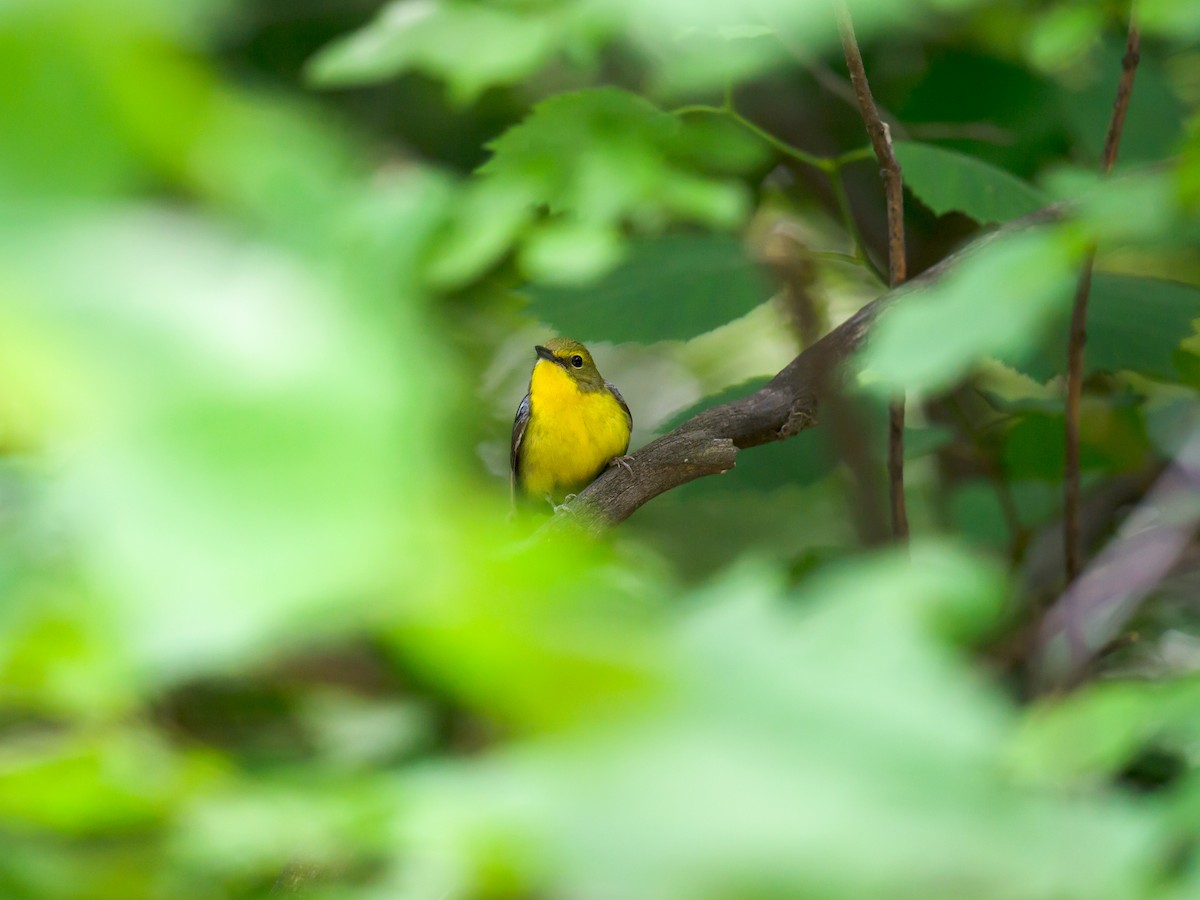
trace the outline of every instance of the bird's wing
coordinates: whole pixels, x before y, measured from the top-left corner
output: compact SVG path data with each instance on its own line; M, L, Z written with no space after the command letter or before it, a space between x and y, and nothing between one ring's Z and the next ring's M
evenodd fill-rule
M530 396L527 392L520 404L513 423L510 456L510 491L515 502L516 485L519 474L519 453L530 418Z
M605 382L605 386L613 395L618 402L625 414L629 428L632 431L633 420L631 412L626 402L617 388L611 382Z

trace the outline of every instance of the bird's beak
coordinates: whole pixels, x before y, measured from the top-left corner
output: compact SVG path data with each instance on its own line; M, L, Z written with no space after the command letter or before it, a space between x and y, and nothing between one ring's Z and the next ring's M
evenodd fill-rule
M536 345L535 350L536 354L539 359L543 359L554 364L558 364L559 362L558 358L547 347L540 345Z

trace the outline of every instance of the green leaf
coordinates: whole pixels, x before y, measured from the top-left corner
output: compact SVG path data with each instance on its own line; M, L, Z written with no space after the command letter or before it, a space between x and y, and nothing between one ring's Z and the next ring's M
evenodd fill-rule
M1190 285L1158 279L1102 273L1093 275L1092 289L1089 296L1085 364L1087 371L1132 371L1163 380L1176 381L1181 378L1175 362L1178 347L1194 330L1193 321L1200 317L1200 289ZM1007 360L1030 376L1044 381L1064 372L1068 330L1067 315L1064 311L1041 345L1041 351L1018 362L1010 354Z
M1194 330L1193 323L1200 315L1200 288L1166 280L1097 273L1094 277L1092 292L1089 302L1087 354L1089 369L1110 371L1131 370L1155 377L1174 379L1177 375L1173 362L1174 351Z
M984 896L1083 898L1136 896L1160 860L1152 809L1120 803L1100 791L1063 797L1014 780L1003 763L1017 717L1001 691L987 685L956 647L993 627L1003 606L1004 585L996 569L951 548L917 543L910 558L897 553L858 558L809 578L789 596L779 590L777 573L746 566L707 586L685 604L662 652L671 665L666 687L649 703L620 711L587 731L524 742L479 762L454 759L408 783L403 829L414 859L436 858L442 877L486 883L477 873L503 853L505 885L537 885L552 895L571 895L597 882L620 897L927 897ZM407 896L426 896L431 882Z
M622 258L622 237L612 227L567 219L553 219L536 227L527 235L521 256L522 269L532 278L546 283L575 284L601 277Z
M723 127L684 122L631 93L613 88L600 88L555 96L535 107L528 117L491 142L492 158L480 168L477 180L466 189L433 255L431 278L440 286L459 286L471 281L516 246L523 272L533 280L563 284L584 282L603 274L621 257L621 233L631 230L656 232L675 221L696 222L719 230L733 228L745 220L750 208L748 190L740 180L708 174L747 170L763 159L761 146ZM543 220L532 222L540 208Z
M1040 703L1032 708L1012 747L1012 758L1022 772L1036 778L1068 783L1117 773L1146 742L1166 739L1194 741L1197 736L1197 715L1200 711L1200 681L1193 677L1159 683L1124 681L1094 684L1064 698Z
M771 296L767 279L737 239L716 235L672 235L657 239L631 242L625 261L601 281L578 289L536 285L528 288L531 314L554 327L560 333L580 340L633 341L645 343L671 339L685 340L711 330L749 312Z
M1085 403L1080 422L1081 438L1080 465L1083 470L1112 473L1135 470L1146 463L1145 456L1149 443L1139 409L1130 405L1110 406L1106 403ZM1054 415L1031 413L1021 417L1005 436L1003 450L1004 469L1012 479L1040 479L1053 482L1061 480L1064 449L1064 418L1062 414Z
M1028 55L1035 66L1046 71L1064 70L1076 65L1079 59L1098 39L1103 34L1104 24L1103 10L1098 6L1075 5L1054 7L1041 17L1028 45Z
M365 323L365 287L335 290L293 256L247 243L185 215L111 215L59 229L28 229L0 260L6 277L23 286L3 310L7 340L21 333L32 346L21 355L25 384L51 395L74 442L72 464L55 481L56 501L70 510L86 563L121 587L106 599L121 628L121 640L141 670L171 679L251 652L304 618L337 608L345 623L355 614L349 596L363 596L379 575L374 563L397 538L398 520L385 506L415 483L404 474L388 473L385 461L404 451L395 422L421 420L421 407L412 394L391 390L410 356ZM417 208L383 223L386 234L406 225L405 240L388 239L388 261L410 256L441 193L414 179L404 196L421 200ZM354 241L359 285L367 284L372 260L362 241ZM408 455L427 452L410 443Z
M1028 183L997 167L967 155L932 145L901 140L894 145L905 185L931 209L939 215L952 211L960 211L980 222L1003 222L1029 213L1046 205L1048 201L1042 193Z
M45 830L78 837L95 834L140 833L166 815L172 804L194 787L204 767L177 753L155 732L130 727L92 736L71 734L49 740L14 742L6 747L2 758L4 791L0 791L0 820L9 828Z
M457 101L469 102L490 86L514 83L539 69L559 48L554 24L545 16L531 14L501 5L431 0L399 0L386 6L371 23L327 46L309 62L308 73L314 83L324 86L343 86L373 83L414 70L447 80Z
M673 218L697 221L720 229L738 225L750 209L746 189L737 181L707 177L696 155L693 130L637 95L614 88L599 88L556 96L537 105L529 116L488 145L494 156L480 169L481 176L525 185L532 204L544 204L550 212L595 222L613 223L625 220L651 228Z
M1097 170L1062 166L1048 172L1041 181L1053 198L1070 202L1074 219L1092 241L1101 245L1149 244L1160 248L1181 240L1186 241L1186 223L1180 215L1175 172L1142 170L1123 174L1117 178L1105 178Z
M1055 231L1040 230L987 240L938 281L900 299L895 307L883 313L863 353L864 377L881 381L893 388L937 389L946 386L965 374L980 358L988 356L1022 359L1036 348L1035 337L1069 303L1074 272L1071 250Z
M453 210L451 219L432 248L428 272L431 282L442 289L459 287L478 277L505 255L534 214L527 187L519 182L496 179L480 179L471 182L461 194Z

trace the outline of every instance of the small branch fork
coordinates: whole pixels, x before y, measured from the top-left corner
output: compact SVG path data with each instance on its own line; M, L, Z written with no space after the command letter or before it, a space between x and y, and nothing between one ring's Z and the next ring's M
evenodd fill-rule
M858 106L880 168L886 196L888 231L888 266L890 286L894 289L905 281L907 276L904 222L902 173L894 152L889 127L882 117L872 95L848 8L842 2L838 8L838 24L844 54ZM905 501L903 468L904 448L905 402L902 394L889 404L888 457L889 491L893 534L897 540L906 540L909 532Z
M1069 583L1075 580L1081 571L1083 554L1080 517L1080 442L1079 425L1082 390L1087 308L1097 247L1093 244L1086 254L1075 292L1069 333L1065 427L1064 482L1064 545L1066 578ZM1101 159L1101 172L1107 175L1115 164L1140 55L1140 35L1131 9L1126 48L1122 64L1122 72Z

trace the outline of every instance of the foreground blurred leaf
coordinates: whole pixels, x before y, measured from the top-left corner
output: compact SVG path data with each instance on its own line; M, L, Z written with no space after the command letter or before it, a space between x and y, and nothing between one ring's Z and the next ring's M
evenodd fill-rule
M1023 359L1030 353L1030 337L1039 333L1069 302L1073 277L1072 252L1056 232L1043 230L988 239L933 285L906 294L894 308L884 311L862 355L869 375L895 388L939 389L966 373L982 356Z
M651 5L635 0L543 0L537 3L487 3L476 0L392 0L370 23L324 47L309 63L309 76L318 84L334 86L367 84L415 70L448 83L458 102L470 101L486 88L516 83L559 58L590 61L611 43L626 43L641 51L663 87L675 91L708 89L785 64L790 51L820 52L836 42L834 4L829 0L798 4L777 0L766 0L751 9L727 4L665 0ZM894 0L854 0L855 25L862 35L911 19L921 5ZM970 5L968 0L959 0L951 5Z
M218 662L328 605L379 588L392 549L405 530L390 508L412 484L393 462L403 450L396 419L409 403L389 388L397 375L388 349L353 316L353 304L335 302L331 290L280 253L246 246L185 217L142 211L25 235L0 261L20 289L4 312L5 334L36 340L18 377L52 399L52 412L73 441L56 489L90 569L120 605L122 629L144 664L177 671Z
M470 707L511 729L522 731L555 729L584 720L618 700L643 693L657 678L661 584L651 574L613 559L610 551L574 535L536 536L513 546L496 542L493 522L476 526L461 533L463 556L472 560L469 568L446 567L439 575L441 589L437 603L409 608L388 630L389 644Z
M711 330L745 314L768 299L771 293L767 278L739 240L718 235L671 235L659 239L631 242L624 262L597 283L579 288L528 287L531 313L563 334L582 340L634 341L645 343L673 339L687 339Z
M932 210L940 215L950 211L960 211L982 223L995 222L1001 223L1027 214L1047 205L1047 199L1034 187L1003 170L967 155L935 146L908 141L900 141L895 143L895 152L902 171L903 183Z
M158 822L186 795L206 780L207 765L172 752L159 736L150 731L130 730L85 737L36 737L9 743L0 753L0 827L20 833L46 830L75 835L138 831Z
M1071 784L1114 776L1148 742L1168 745L1194 742L1200 735L1200 682L1194 676L1164 683L1116 682L1092 685L1072 695L1044 701L1031 709L1012 749L1014 763L1025 776Z
M1001 587L993 571L949 550L915 547L912 562L893 555L832 571L794 598L800 609L787 607L762 572L746 570L715 585L679 623L671 640L672 688L665 696L600 730L519 746L470 766L443 765L410 784L411 807L402 830L411 853L400 866L406 896L468 896L500 885L558 895L584 893L597 887L628 898L783 896L844 897L930 897L952 892L972 897L1131 897L1156 866L1145 814L1098 796L1067 797L1020 788L1005 774L1003 752L1013 717L1001 698L984 688L947 647L985 628L997 610Z
M375 82L414 70L447 80L458 103L473 101L486 87L512 83L532 74L560 50L567 12L553 9L523 9L512 5L434 0L398 0L385 6L375 19L352 34L338 38L308 63L311 80L323 86L342 86Z

